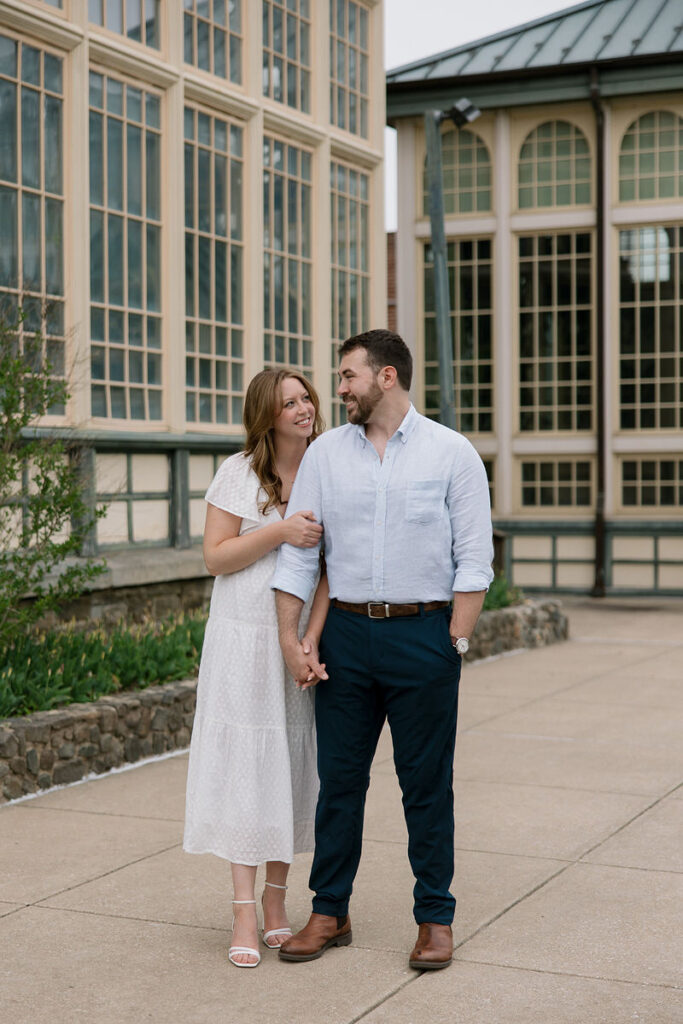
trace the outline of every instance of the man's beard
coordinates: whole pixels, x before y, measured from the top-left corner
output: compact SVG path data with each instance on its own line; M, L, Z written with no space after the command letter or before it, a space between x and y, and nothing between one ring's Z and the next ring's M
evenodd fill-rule
M355 403L351 409L347 403L346 407L348 420L353 424L367 424L372 413L383 397L383 393L380 387L373 380L371 388L368 393L363 396L352 396Z

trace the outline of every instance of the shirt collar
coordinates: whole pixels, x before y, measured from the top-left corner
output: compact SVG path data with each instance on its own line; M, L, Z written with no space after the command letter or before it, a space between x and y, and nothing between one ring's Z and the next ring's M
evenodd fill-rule
M401 443L405 444L409 436L417 424L418 414L412 402L405 416L396 431L394 436L398 435ZM356 431L363 444L367 443L367 438L364 424L356 424Z

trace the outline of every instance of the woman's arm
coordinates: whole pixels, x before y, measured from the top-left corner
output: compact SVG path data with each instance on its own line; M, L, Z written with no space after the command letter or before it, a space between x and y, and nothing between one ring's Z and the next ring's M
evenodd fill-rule
M319 541L322 534L322 527L316 523L311 512L300 512L283 521L273 522L259 529L240 536L241 518L208 503L203 542L204 561L208 571L215 576L236 572L249 566L284 542L300 547L314 547Z
M309 619L304 638L314 641L317 648L329 608L329 585L327 575L324 570L321 576L314 596Z

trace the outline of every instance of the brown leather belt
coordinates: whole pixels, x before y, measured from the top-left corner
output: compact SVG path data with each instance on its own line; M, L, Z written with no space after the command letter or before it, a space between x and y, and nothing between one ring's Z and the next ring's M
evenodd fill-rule
M391 604L379 602L353 603L342 601L335 598L331 602L333 606L342 610L364 615L370 618L377 619L418 615L421 611L428 612L447 607L450 603L444 600L421 603Z

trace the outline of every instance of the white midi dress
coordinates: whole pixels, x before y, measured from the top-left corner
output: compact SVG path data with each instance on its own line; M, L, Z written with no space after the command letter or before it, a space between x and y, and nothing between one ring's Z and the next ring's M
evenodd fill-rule
M215 578L199 673L197 704L190 749L183 848L189 853L212 853L236 863L255 865L271 859L291 863L295 853L313 850L314 815L318 789L313 689L299 691L285 667L279 644L274 592L269 588L277 557L276 549L241 571ZM242 452L224 460L206 494L206 502L242 518L240 535L252 532L280 517L274 508L264 516L258 507L266 498L246 456Z

